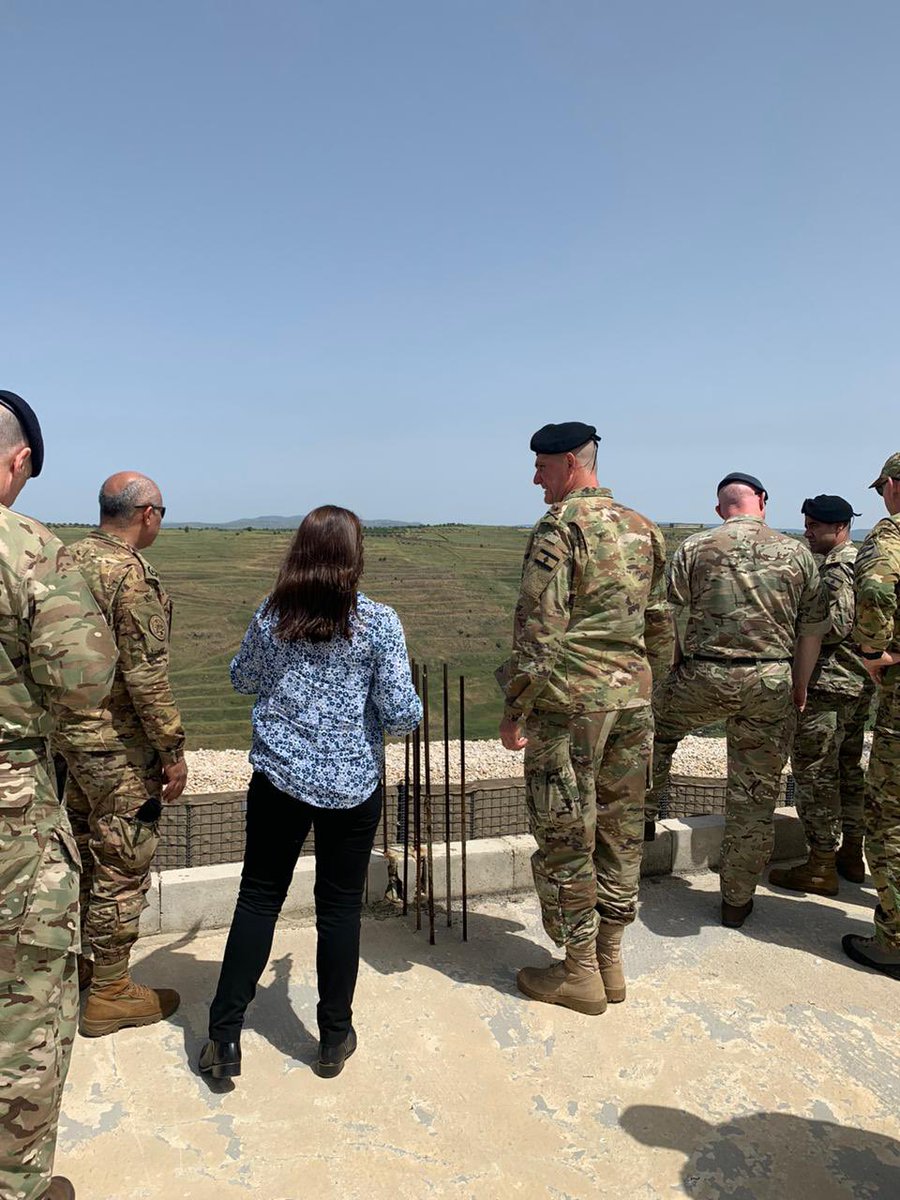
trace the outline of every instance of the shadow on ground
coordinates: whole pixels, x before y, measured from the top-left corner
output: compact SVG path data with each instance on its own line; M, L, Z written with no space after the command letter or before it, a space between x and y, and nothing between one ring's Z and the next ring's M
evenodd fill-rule
M681 1151L687 1159L680 1173L684 1193L699 1200L815 1200L837 1200L851 1196L856 1200L895 1200L900 1194L900 1142L889 1137L854 1127L777 1112L756 1112L716 1125L682 1110L652 1105L637 1105L624 1109L618 1121L624 1130L643 1145Z
M848 933L870 936L874 930L871 920L851 921L843 910L811 896L803 896L770 888L764 882L757 890L754 899L754 909L740 930L741 934L762 942L791 948L861 971L871 970L853 962L842 951L841 938ZM696 937L705 927L721 927L719 892L693 887L689 879L679 875L642 880L639 919L650 931L664 937ZM858 890L874 909L874 896ZM841 901L848 899L841 893Z

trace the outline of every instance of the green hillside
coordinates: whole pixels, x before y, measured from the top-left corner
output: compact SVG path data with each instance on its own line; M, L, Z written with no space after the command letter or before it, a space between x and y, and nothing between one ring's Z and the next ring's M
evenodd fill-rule
M466 675L468 737L495 737L503 704L492 672L508 655L522 557L528 533L526 528L449 525L366 530L365 592L399 611L412 656L431 670L433 721L440 723L440 669L445 660L450 666L455 712L456 678ZM160 572L175 604L172 656L172 684L183 713L190 748L246 748L249 744L251 699L232 692L227 669L255 607L270 588L291 535L281 530L165 529L147 555ZM663 526L670 552L695 526ZM85 528L67 526L56 529L66 543L84 535Z

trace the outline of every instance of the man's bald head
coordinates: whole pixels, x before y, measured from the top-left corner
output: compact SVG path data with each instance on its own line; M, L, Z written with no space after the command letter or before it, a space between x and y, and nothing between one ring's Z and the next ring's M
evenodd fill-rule
M753 487L747 484L739 482L730 482L718 490L716 512L725 520L733 516L742 515L765 516L765 497Z
M101 528L109 529L139 549L149 546L157 537L162 517L162 496L159 488L153 480L143 474L132 471L123 471L110 476L102 485L99 496Z

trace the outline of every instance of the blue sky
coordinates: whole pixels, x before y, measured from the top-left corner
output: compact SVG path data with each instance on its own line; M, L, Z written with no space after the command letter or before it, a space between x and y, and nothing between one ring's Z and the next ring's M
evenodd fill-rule
M899 378L900 4L825 0L638 2L406 2L158 0L148 5L6 1L0 7L3 188L0 201L0 385L22 393L40 414L48 446L46 469L18 504L44 520L93 519L98 483L115 469L140 468L160 481L172 522L300 512L322 502L344 503L371 518L519 523L540 515L528 438L545 421L583 419L601 430L600 475L619 498L659 520L713 520L714 483L730 469L756 472L770 489L772 523L796 526L803 497L822 491L847 495L870 525L883 511L867 485L900 442L896 419Z

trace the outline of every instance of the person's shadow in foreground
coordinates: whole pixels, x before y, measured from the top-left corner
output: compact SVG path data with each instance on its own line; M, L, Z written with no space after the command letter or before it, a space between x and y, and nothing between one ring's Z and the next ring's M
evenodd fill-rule
M900 1193L900 1144L891 1137L849 1126L777 1112L756 1112L716 1125L690 1113L662 1106L636 1105L625 1109L619 1117L620 1126L643 1145L679 1150L688 1157L680 1175L685 1194L697 1200L848 1200L896 1200Z

